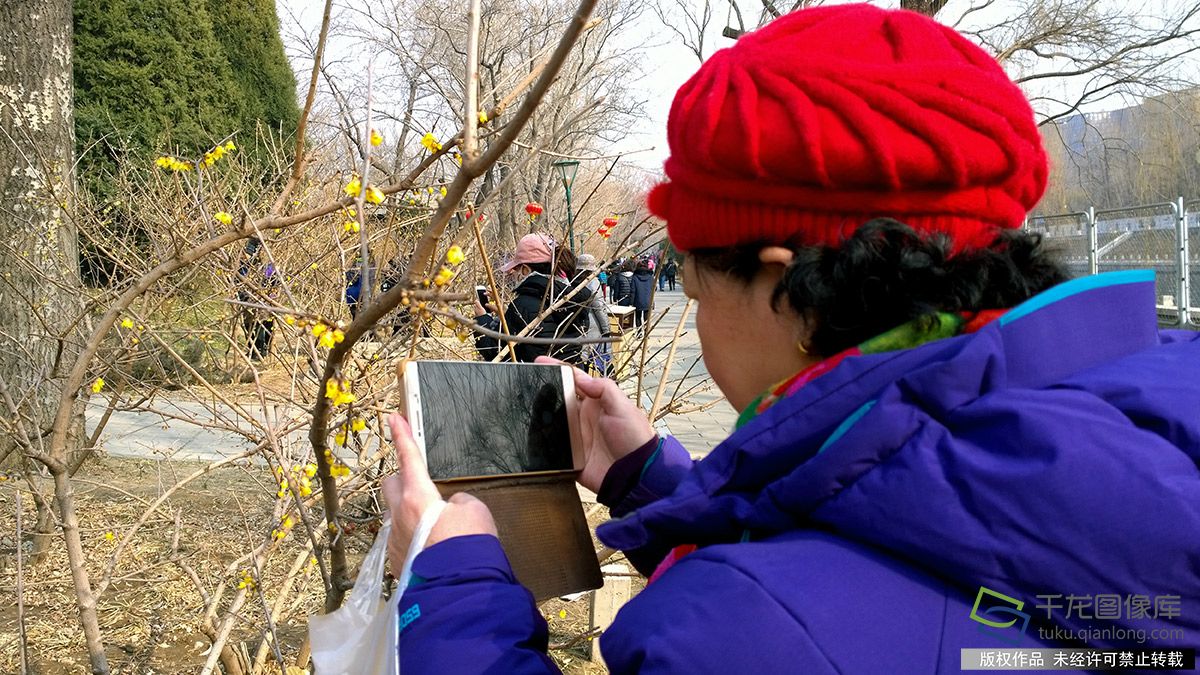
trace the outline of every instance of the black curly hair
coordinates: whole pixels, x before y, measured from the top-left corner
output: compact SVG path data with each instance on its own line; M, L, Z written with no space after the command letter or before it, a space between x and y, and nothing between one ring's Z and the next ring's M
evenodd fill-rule
M909 321L942 312L967 312L1011 307L1069 278L1067 270L1044 245L1041 235L1017 229L1001 232L989 247L952 254L951 240L944 234L921 235L900 221L880 217L866 223L839 247L787 245L796 254L774 292L775 307L785 297L792 309L814 327L806 348L819 355L830 356ZM720 272L748 284L762 268L758 252L767 244L754 244L722 249L697 249L689 252L699 270Z

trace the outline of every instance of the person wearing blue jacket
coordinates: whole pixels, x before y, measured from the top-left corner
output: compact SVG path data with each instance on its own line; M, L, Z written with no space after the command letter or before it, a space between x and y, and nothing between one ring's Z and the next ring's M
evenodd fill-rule
M673 437L660 437L614 382L576 373L583 461L578 480L611 508L613 519L597 528L599 540L622 551L650 579L599 639L604 659L613 673L957 673L973 648L1088 648L1182 650L1200 645L1200 334L1157 327L1153 272L1136 269L1069 280L1037 235L1019 228L1046 188L1047 162L1030 104L993 58L951 29L913 12L836 4L789 13L712 56L676 95L668 126L667 181L653 188L648 203L681 253L707 370L740 417L734 432L696 463ZM403 673L552 673L546 624L529 593L514 578L486 506L458 493L438 519L400 600L399 652ZM394 565L406 550L421 512L439 498L402 417L390 419L399 468L382 486L395 525L389 544Z

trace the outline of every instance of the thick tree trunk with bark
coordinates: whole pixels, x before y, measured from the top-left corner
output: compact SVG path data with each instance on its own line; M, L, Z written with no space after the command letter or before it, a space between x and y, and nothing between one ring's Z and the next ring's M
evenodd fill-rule
M26 444L41 452L58 403L62 378L77 350L75 325L80 304L76 233L65 211L71 194L74 139L72 119L72 13L70 0L6 0L0 3L0 56L0 316L6 317L0 326L0 413L10 423L0 426L0 455L6 455L16 445Z
M109 672L98 623L95 598L90 587L67 468L70 457L79 451L83 418L77 405L59 415L61 406L81 399L62 396L65 379L78 354L81 300L76 231L68 215L73 183L72 3L68 0L3 0L0 9L0 105L0 316L5 317L0 324L0 453L22 457L24 462L38 456L53 474L55 495L93 674ZM39 499L39 524L50 525L48 500ZM49 437L57 416L60 434Z
M901 8L919 12L928 16L934 16L947 4L948 0L901 0Z

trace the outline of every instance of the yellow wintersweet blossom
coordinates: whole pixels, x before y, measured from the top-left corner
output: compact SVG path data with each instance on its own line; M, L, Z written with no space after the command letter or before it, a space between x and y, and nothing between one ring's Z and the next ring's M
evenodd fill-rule
M319 338L319 344L327 348L331 348L336 344L342 342L344 339L344 332L340 329L334 329L332 330L322 332Z
M427 132L423 137L420 143L431 153L436 152L442 149L442 145L437 140L435 136L431 132Z
M445 286L451 282L455 276L455 272L451 269L447 267L441 267L434 279L434 284L440 287Z
M443 185L440 189L440 196L443 197L443 198L447 196L447 188Z
M362 189L361 181L358 176L353 176L344 189L344 191L347 195L357 197L360 193Z
M452 265L461 264L465 259L465 255L463 249L457 245L453 245L448 250L446 256L446 261Z
M91 384L91 391L98 394L102 391L105 385L105 382L103 378L98 378Z
M373 204L381 204L385 197L381 190L376 187L372 186L367 188L365 200Z
M322 323L317 323L312 326L311 331L313 336L319 338L322 334L328 330L328 326Z
M176 171L186 171L191 170L192 166L190 162L183 161L171 156L160 156L155 160L155 164L159 167L165 170Z
M363 431L366 427L366 423L364 419L360 418L354 418L351 423L351 430L355 432L359 432Z
M120 327L127 329L133 329L134 325L133 321L129 318L124 318L120 323Z
M488 117L486 111L480 111L478 116L479 124L486 124L488 121Z
M310 478L314 476L317 472L318 468L316 464L312 463L305 464L304 471L305 475Z
M334 438L335 443L340 446L344 446L346 441L346 433L343 429L336 434Z
M104 537L106 541L112 541L116 538L113 532L110 531L105 533Z
M358 233L362 230L360 224L356 221L346 221L343 225L344 231L348 233Z
M326 383L325 397L330 399L335 406L347 404L355 402L357 398L350 390L349 381L329 379Z
M232 140L225 142L224 149L230 152L236 150L236 146Z
M232 223L232 216L228 212L221 211L214 214L214 219L218 221L227 226Z
M373 146L378 146L382 143L383 139L377 130L372 130L370 136L370 144Z
M294 526L295 522L291 515L289 513L283 517L281 521L281 525L286 529L290 529Z
M243 575L238 585L238 589L253 589L255 585L252 574L249 570L244 570ZM273 531L273 538L275 534Z
M345 465L338 463L330 467L330 474L336 478L345 477L350 475L350 469Z

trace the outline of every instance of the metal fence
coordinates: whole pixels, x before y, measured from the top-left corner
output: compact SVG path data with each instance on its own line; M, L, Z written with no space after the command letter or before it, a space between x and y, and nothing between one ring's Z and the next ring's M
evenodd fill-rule
M1200 281L1193 282L1200 274L1200 244L1190 247L1190 241L1200 241L1200 200L1188 201L1181 197L1177 201L1101 210L1090 209L1086 212L1030 217L1025 223L1027 229L1042 233L1073 274L1079 276L1126 269L1153 269L1156 279L1156 301L1160 323L1187 328L1200 328Z

